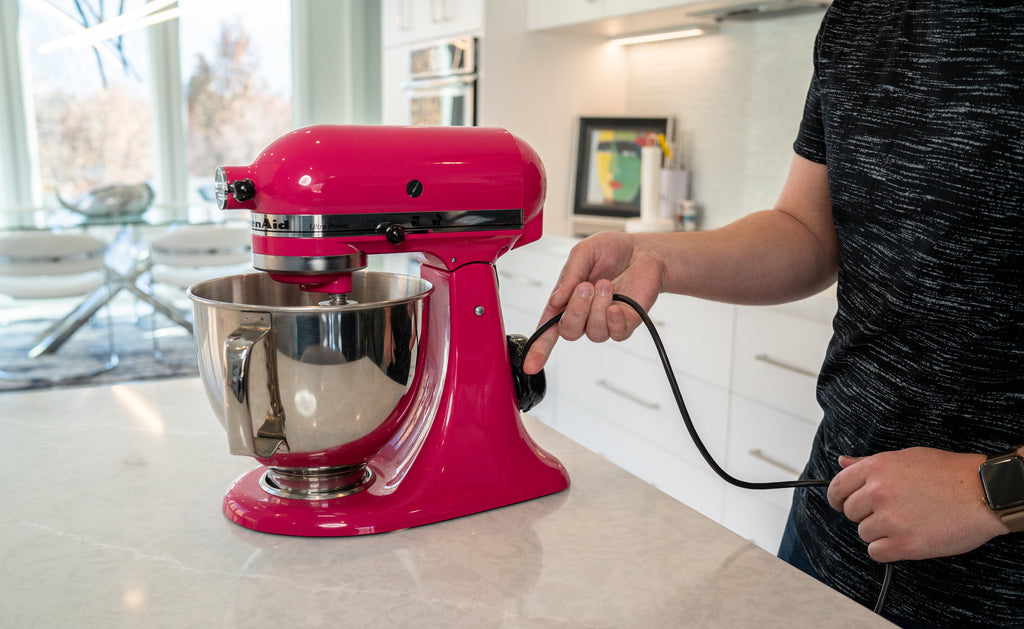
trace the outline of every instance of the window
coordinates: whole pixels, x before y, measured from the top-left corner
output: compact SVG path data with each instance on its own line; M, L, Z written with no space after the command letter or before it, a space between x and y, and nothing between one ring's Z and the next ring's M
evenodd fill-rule
M20 20L29 76L27 80L36 117L38 159L46 202L58 196L70 200L94 188L117 183L134 183L155 179L156 159L188 159L188 192L169 196L194 201L211 199L213 173L218 165L250 163L267 143L291 128L290 3L279 0L220 0L214 3L198 0L128 0L122 3L99 0L20 0ZM152 81L178 81L179 76L151 75L152 67L167 68L163 60L150 58L164 49L150 46L148 28L143 24L85 46L79 41L88 27L112 28L134 16L155 16L170 9L177 18L182 89L162 90L162 94L181 94L188 112L188 151L155 147ZM175 107L158 108L157 115L174 115Z
M219 165L248 165L269 142L292 128L290 29L290 4L279 0L223 0L213 3L202 0L178 0L183 12L180 21L181 64L188 117L189 164L188 168L190 188L204 198L211 197L214 171Z
M51 200L55 194L69 200L91 189L117 183L137 183L153 178L152 118L149 50L147 28L136 29L87 46L76 40L89 27L117 18L122 4L97 0L21 0L20 17L27 73L25 80L34 106L37 135L38 160L44 197ZM125 9L141 4L128 2Z
M217 165L249 164L271 140L299 124L319 122L372 124L379 121L380 76L355 73L354 68L380 68L380 0L353 2L294 2L277 0L0 0L0 121L0 211L40 205L48 209L57 206L57 193L69 200L97 186L151 180L159 203L194 203L209 195L212 174ZM75 45L68 36L85 33L94 38L84 45ZM292 35L300 69L293 77ZM124 28L112 28L135 17L140 19ZM104 40L95 28L108 29Z

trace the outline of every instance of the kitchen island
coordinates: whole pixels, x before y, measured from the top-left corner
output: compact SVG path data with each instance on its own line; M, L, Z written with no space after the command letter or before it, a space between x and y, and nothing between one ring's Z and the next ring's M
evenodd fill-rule
M233 524L221 514L221 499L228 484L256 462L228 454L226 436L211 412L199 379L186 378L109 386L0 394L0 441L6 448L0 467L5 482L0 515L0 628L79 627L536 627L882 627L888 623L712 521L529 417L526 426L539 444L561 459L572 477L572 488L559 494L447 522L392 533L350 538L297 538L258 533Z

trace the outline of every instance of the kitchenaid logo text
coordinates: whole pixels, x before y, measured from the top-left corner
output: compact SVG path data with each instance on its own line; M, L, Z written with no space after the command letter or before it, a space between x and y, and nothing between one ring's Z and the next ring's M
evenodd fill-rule
M252 228L254 229L268 231L285 231L290 230L290 221L287 219L270 218L265 216L261 219L257 217L252 218Z

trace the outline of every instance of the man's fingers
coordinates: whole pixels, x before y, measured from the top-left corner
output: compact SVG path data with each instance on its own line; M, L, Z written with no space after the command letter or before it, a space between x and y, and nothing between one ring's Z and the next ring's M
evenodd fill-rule
M553 326L538 338L531 347L529 352L524 360L523 367L525 373L530 374L534 374L540 372L543 368L553 349L559 337L556 326Z

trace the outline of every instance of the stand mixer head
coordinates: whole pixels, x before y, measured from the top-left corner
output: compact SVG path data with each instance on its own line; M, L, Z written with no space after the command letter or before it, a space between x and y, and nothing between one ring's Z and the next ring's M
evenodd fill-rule
M350 273L366 267L366 254L409 252L421 253L429 264L449 270L470 262L494 262L502 252L539 239L546 176L539 158L530 146L506 131L488 128L316 126L293 131L270 144L251 166L218 168L215 181L220 208L252 210L254 266L282 282L300 284L307 290L333 294L348 293Z
M254 456L262 466L236 480L225 497L224 513L235 522L261 531L302 535L350 535L388 531L466 515L560 491L569 485L564 467L529 439L519 414L543 394L543 378L512 373L523 338L505 337L493 264L502 253L540 238L545 178L540 159L526 143L503 130L486 128L318 126L296 130L271 143L251 165L218 169L218 202L223 209L249 209L252 219L254 266L267 274L220 278L192 286L201 375L213 408L227 430L232 453ZM367 254L412 253L422 261L419 278L366 271ZM404 354L404 366L395 373L396 354Z

